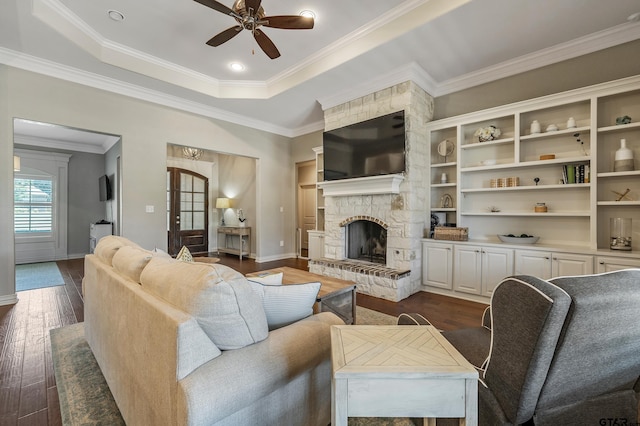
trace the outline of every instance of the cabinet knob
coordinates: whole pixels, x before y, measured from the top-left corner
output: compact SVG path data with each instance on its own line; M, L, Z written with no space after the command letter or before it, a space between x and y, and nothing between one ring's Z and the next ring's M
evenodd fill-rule
M547 257L544 257L545 260L549 260L551 258Z
M558 259L554 257L553 260L555 261L559 260Z
M604 261L600 261L599 263L600 265L604 265L606 263Z

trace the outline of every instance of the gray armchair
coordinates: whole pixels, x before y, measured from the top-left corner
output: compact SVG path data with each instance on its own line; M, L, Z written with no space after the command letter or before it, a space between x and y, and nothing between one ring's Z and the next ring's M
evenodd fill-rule
M529 276L515 276L504 279L495 289L489 310L485 313L482 327L443 332L444 336L472 363L480 370L478 401L480 425L507 425L524 424L547 425L600 425L617 419L618 424L635 424L638 420L638 405L640 384L640 268L595 275L556 278L548 281ZM400 316L398 323L425 323L424 319L414 315Z

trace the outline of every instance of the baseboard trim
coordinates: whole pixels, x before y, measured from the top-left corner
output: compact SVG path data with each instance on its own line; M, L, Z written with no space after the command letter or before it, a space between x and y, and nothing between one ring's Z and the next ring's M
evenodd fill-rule
M0 296L0 306L15 304L18 302L17 293L14 293L10 295Z

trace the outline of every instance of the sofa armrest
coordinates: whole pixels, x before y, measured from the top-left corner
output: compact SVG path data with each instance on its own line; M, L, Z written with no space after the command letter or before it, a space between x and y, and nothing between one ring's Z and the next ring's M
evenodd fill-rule
M329 362L331 349L330 338L330 326L345 324L342 320L331 312L317 314L282 328L270 332L268 338L261 342L236 350L224 351L222 355L206 363L178 383L178 424L192 425L214 424L239 411L283 387L300 375L315 369L322 364ZM330 375L328 373L326 387L317 390L330 392Z

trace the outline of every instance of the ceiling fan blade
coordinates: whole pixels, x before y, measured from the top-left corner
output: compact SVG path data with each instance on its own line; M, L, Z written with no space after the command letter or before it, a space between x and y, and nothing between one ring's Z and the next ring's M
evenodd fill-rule
M261 5L261 0L245 0L245 7L248 13L249 9L253 9L253 15L255 16L257 13Z
M227 29L218 34L210 39L206 44L215 47L221 45L235 36L241 31L242 31L243 27L238 25Z
M222 13L226 15L235 16L235 12L230 8L222 4L215 0L193 0L203 5L213 9Z
M263 26L282 29L312 29L314 26L314 20L313 18L294 15L281 15L279 16L269 16L264 18L260 21Z
M254 32L254 37L258 44L261 48L271 59L275 59L280 56L280 53L273 42L260 30L256 29Z

